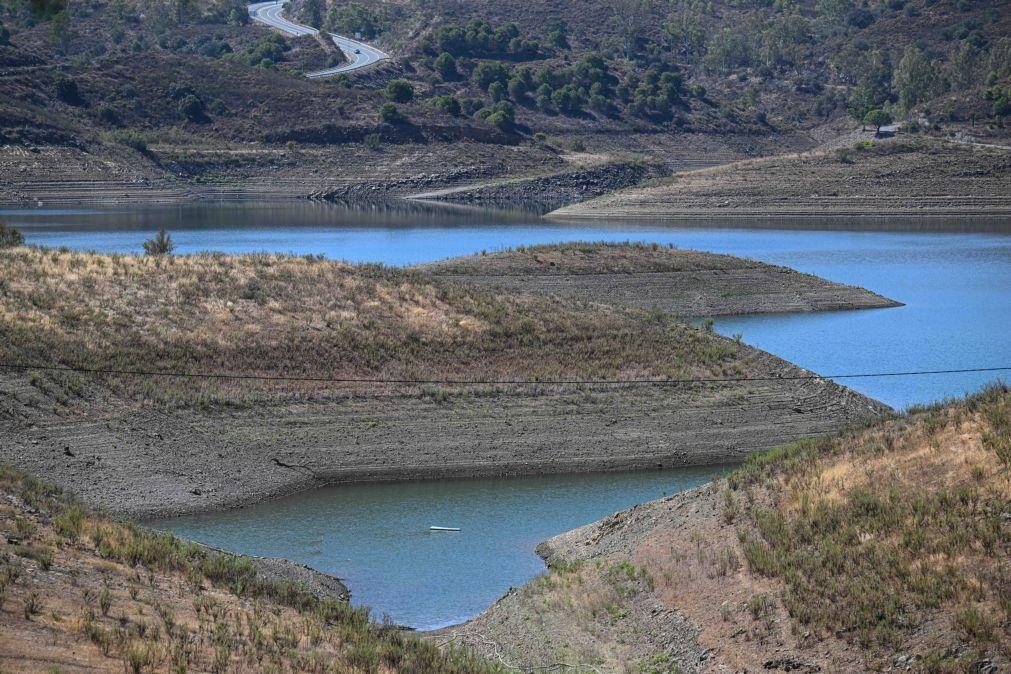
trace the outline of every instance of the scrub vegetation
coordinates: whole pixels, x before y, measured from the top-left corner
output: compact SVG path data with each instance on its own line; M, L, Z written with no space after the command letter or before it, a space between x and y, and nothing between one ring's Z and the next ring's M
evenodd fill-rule
M354 608L343 601L320 599L298 584L261 578L249 559L210 551L200 546L95 514L38 479L0 465L0 532L13 542L0 550L0 658L6 671L60 671L68 663L102 672L272 671L279 672L498 672L502 669L464 651L442 650L397 628L372 619L367 608Z
M932 667L958 667L992 654L1011 658L1011 571L1005 563L1011 554L1011 529L1006 518L1011 491L1007 461L1011 447L1011 396L1005 388L993 388L962 403L918 413L913 417L848 438L810 440L757 456L729 480L730 487L749 505L744 516L756 533L741 532L744 555L752 572L784 581L783 604L795 622L820 632L847 634L846 638L870 649L904 648L917 631L942 622L946 634L959 638L970 649L954 658L943 646L922 653ZM771 489L778 497L766 507L756 501L755 489Z
M454 641L481 648L477 633L511 664L529 668L560 660L572 666L596 663L609 672L626 670L645 660L644 647L686 671L703 671L698 655L706 652L705 666L754 671L764 668L792 671L885 671L891 668L920 672L1004 671L1011 663L1011 577L1007 561L1011 552L1011 528L1007 513L1011 494L1011 389L998 384L964 400L919 409L837 435L801 441L753 455L729 477L694 491L639 506L548 541L539 548L554 571L510 596L467 625L447 631ZM622 617L613 625L574 620L581 606L623 564L649 580L634 597L616 599L610 614ZM658 633L659 626L688 625L678 633ZM552 631L551 643L535 636L546 627ZM641 643L627 641L628 633L639 634Z

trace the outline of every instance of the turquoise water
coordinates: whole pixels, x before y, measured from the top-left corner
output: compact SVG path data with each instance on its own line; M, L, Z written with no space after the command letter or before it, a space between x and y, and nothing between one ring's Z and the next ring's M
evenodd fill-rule
M721 318L715 328L822 374L1011 366L1011 228L1008 223L951 220L913 221L776 220L684 223L553 223L516 213L408 208L350 210L298 201L292 204L232 204L83 211L0 211L0 218L24 230L30 243L114 252L137 252L158 226L167 226L182 253L201 251L322 253L330 258L408 264L519 245L574 240L647 241L750 257L868 288L904 303L904 307L877 310ZM464 620L484 609L510 587L526 582L544 569L532 549L541 540L633 504L701 484L721 469L695 469L671 472L350 486L322 490L233 512L161 522L158 526L218 546L247 553L291 558L346 578L356 601L405 624L426 629ZM961 395L995 379L995 374L969 373L915 377L845 379L840 382L897 408ZM463 532L438 534L427 532L430 525L463 527Z
M427 630L461 622L481 612L511 587L518 587L545 570L542 561L532 552L539 541L640 503L698 486L727 470L722 467L698 467L668 471L358 485L325 488L230 512L180 518L151 523L182 536L239 552L292 559L346 579L354 603L371 607L379 617L383 612L400 624ZM460 532L430 532L429 526L460 527Z

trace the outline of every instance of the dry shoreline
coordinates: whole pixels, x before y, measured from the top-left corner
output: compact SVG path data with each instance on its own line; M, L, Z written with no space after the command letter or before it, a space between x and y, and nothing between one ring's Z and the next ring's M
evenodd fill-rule
M341 401L262 406L251 410L170 413L119 406L105 410L75 411L72 418L37 416L29 426L5 432L0 458L51 480L84 501L119 517L152 518L233 508L311 488L342 483L652 469L688 465L736 463L751 452L872 420L887 412L886 407L828 381L814 380L805 383L766 381L728 396L718 391L672 390L667 387L640 387L627 391L491 392L437 401L420 397L356 397ZM803 371L765 354L772 371L789 377ZM25 383L6 377L0 383L5 392Z
M681 173L655 183L620 191L552 211L548 217L561 219L612 218L664 220L705 217L766 218L835 217L885 218L890 217L978 217L1011 218L1011 189L1003 177L1011 166L1011 153L1002 148L911 137L910 138L738 161L715 167Z
M86 377L49 379L46 372L0 374L0 411L9 429L0 434L0 458L52 481L90 504L117 515L150 518L231 508L323 485L358 482L607 471L738 462L749 452L865 422L888 412L887 407L829 381L821 380L794 365L737 341L683 326L668 313L704 308L718 314L721 302L734 311L880 306L896 304L870 292L740 258L642 245L564 244L448 261L420 270L387 270L296 258L197 256L158 260L53 252L9 252L8 304L0 307L23 322L8 326L18 357L45 361L54 350L92 348L93 365L112 354L123 367L193 371L195 354L202 354L207 371L242 370L249 349L280 375L300 367L331 367L371 353L389 354L381 376L414 379L489 377L481 385L339 384L229 388L226 383L129 380L114 384ZM439 277L462 272L526 273L543 265L553 270L538 277L547 295ZM556 380L675 380L679 377L755 376L754 381L720 384L551 384ZM661 276L688 287L693 300L674 306L667 299L670 283L652 297L647 291ZM573 299L546 282L560 279L594 282ZM82 305L104 318L83 327L77 317ZM739 294L743 274L771 277ZM373 370L344 370L341 376L374 377ZM334 369L303 370L305 374L333 377ZM118 327L130 326L131 341L125 342ZM174 364L166 359L175 352L187 358ZM495 384L505 379L544 383ZM622 296L615 283L633 283ZM609 274L580 274L590 268Z

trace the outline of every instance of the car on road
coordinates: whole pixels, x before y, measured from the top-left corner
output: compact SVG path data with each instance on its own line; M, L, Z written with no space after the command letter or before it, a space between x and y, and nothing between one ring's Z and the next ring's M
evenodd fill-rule
M356 48L354 51L355 54L361 54L361 50Z

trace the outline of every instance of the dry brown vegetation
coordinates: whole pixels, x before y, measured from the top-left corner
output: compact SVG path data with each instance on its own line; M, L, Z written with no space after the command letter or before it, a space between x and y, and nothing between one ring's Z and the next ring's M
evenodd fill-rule
M465 275L478 274L523 276L533 274L606 274L654 272L721 271L747 269L766 265L756 261L733 256L689 250L681 250L657 244L590 242L574 242L570 243L525 246L499 252L460 257L425 265L421 269L432 274Z
M79 367L304 377L430 380L469 380L593 378L720 376L745 372L739 344L678 323L670 316L608 306L568 302L555 298L512 297L426 277L419 273L366 265L356 266L309 257L203 255L156 258L22 249L4 251L0 279L0 352L4 360ZM171 397L178 381L147 379L144 395ZM235 388L228 382L203 382L203 391L227 394ZM70 375L57 384L77 394L82 384ZM336 383L303 386L316 392L340 387Z
M597 663L606 671L635 671L642 662L642 647L626 640L635 632L677 671L770 670L797 671L884 671L893 668L921 672L1003 671L1011 662L1011 543L1011 390L996 386L965 401L919 411L827 439L803 441L755 456L728 479L689 493L637 507L548 541L541 550L558 571L505 599L457 633L457 641L476 645L491 641L507 663L537 666L558 658L571 665ZM619 561L637 566L650 580L636 598L619 602L613 612L623 614L616 626L573 620L608 568ZM659 634L652 620L660 613L667 624L688 623L677 635ZM527 624L560 627L546 645Z
M352 608L343 602L316 598L300 585L260 578L250 560L209 551L196 545L99 516L61 497L51 486L0 465L0 532L8 541L0 549L0 672L143 672L304 672L309 673L492 672L500 669L464 652L441 651L397 629L372 622L366 609Z

